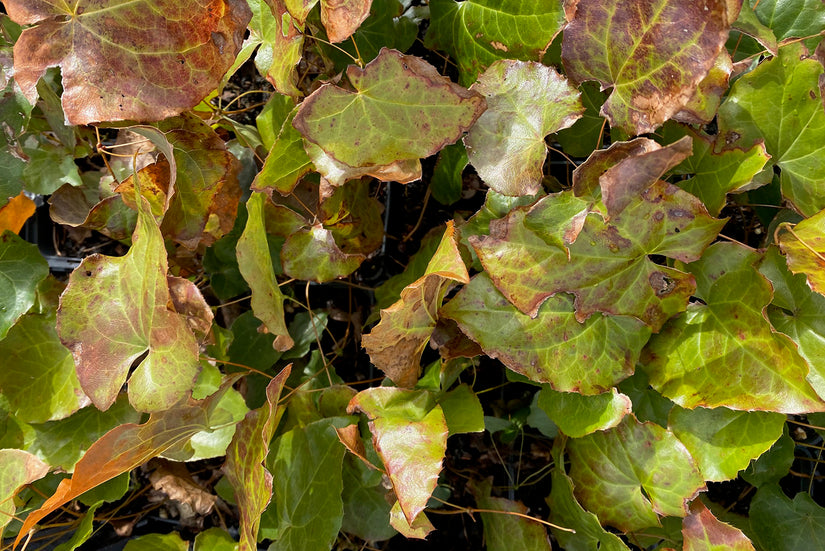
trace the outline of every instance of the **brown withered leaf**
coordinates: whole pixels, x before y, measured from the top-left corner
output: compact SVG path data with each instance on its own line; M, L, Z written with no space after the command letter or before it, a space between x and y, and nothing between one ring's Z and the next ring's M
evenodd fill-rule
M155 468L150 474L149 479L153 488L165 494L169 499L178 503L182 518L197 515L205 515L210 513L216 504L217 496L207 491L195 481L184 463L175 462L163 459L154 459L151 463Z
M327 32L329 41L333 43L339 43L350 37L358 28L365 19L369 16L372 0L321 0L321 20Z

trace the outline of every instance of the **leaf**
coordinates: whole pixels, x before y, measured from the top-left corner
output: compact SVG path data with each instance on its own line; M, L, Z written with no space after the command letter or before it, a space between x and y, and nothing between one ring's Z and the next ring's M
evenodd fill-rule
M197 343L184 318L167 307L170 297L167 281L167 259L162 236L145 202L141 200L143 204L138 213L138 224L133 235L133 245L123 257L115 258L97 254L87 257L71 274L67 288L62 295L57 315L58 335L74 356L78 378L84 391L98 408L105 410L113 403L134 362L139 359L139 364L129 378L129 400L138 411L159 411L167 409L180 400L192 389L198 370Z
M738 17L732 26L731 39L736 35L735 31L739 31L753 38L774 56L778 54L776 37L771 29L763 24L756 15L754 8L743 1L743 9L741 9ZM741 52L742 48L738 48L737 53ZM765 3L770 5L770 2ZM743 38L740 35L739 39Z
M343 489L342 496L344 508L341 530L365 540L380 541L388 539L395 535L396 531L388 522L392 507L387 501L388 490L382 485L383 473L369 467L362 461L349 454L344 457L343 474ZM399 514L402 519L404 515L399 510ZM351 425L357 429L358 425Z
M231 535L223 529L216 527L212 527L197 534L194 541L194 551L240 551L239 543L234 541Z
M82 185L81 177L72 155L64 148L48 142L35 142L34 147L23 146L22 151L28 160L22 173L24 188L31 193L46 195L51 194L65 183L75 186Z
M210 0L205 4L196 1L142 0L131 2L82 0L73 5L23 0L10 0L4 3L11 18L18 23L35 25L24 30L14 47L15 78L29 102L35 103L37 82L49 67L61 67L63 86L62 104L68 123L78 125L105 121L130 120L157 121L176 115L194 106L215 87L238 53L250 15L246 2L235 0Z
M441 407L433 404L429 392L387 387L376 387L359 392L351 401L348 407L348 413L360 411L367 415L374 446L380 457L392 484L399 504L407 523L415 527L420 513L424 510L437 484L446 450L448 427Z
M380 369L399 387L413 387L420 373L420 358L435 327L438 317L438 310L449 287L455 282L468 283L469 277L457 247L453 222L449 221L438 248L428 264L424 275L402 290L400 299L388 308L381 310L381 320L369 334L363 336L362 345L367 351L373 364Z
M321 20L326 30L329 41L333 43L343 42L355 32L370 13L372 0L321 0Z
M461 85L468 86L476 80L477 76L498 59L518 59L526 61L539 61L565 22L561 3L555 0L541 0L525 3L518 0L469 0L461 3L451 0L431 0L430 5L431 23L425 38L425 47L445 50L457 61L459 68L459 77Z
M343 507L341 496L342 486L342 463L345 449L340 443L331 420L325 419L292 430L279 437L273 445L268 462L269 471L275 473L272 502L261 523L265 522L269 514L275 523L271 533L261 533L265 537L277 540L269 547L270 551L324 551L331 548L341 526Z
M418 515L412 523L409 523L402 510L399 501L396 501L390 512L390 526L408 539L425 539L435 528L423 512Z
M40 423L64 418L90 403L80 387L71 353L61 343L54 326L54 317L30 314L20 318L0 344L0 355L3 359L4 367L0 372L0 390L8 400L13 414L21 421L28 423Z
M507 195L533 195L540 190L544 163L547 153L545 137L549 134L572 125L585 112L577 90L569 85L566 80L553 69L536 62L523 62L515 60L495 61L470 88L486 99L487 109L478 119L464 139L469 160L485 183L497 192Z
M449 431L449 435L472 432L484 432L484 415L481 403L478 397L467 384L461 384L448 392L439 400L439 404L442 408Z
M748 538L738 529L717 519L698 498L690 505L690 514L684 519L682 531L684 538L684 551L753 551L754 547Z
M361 254L346 254L335 241L332 231L318 223L308 228L303 228L290 235L286 240L281 252L281 260L284 271L290 277L301 280L317 281L321 283L348 276L358 268L366 257Z
M142 424L122 424L109 431L94 443L76 465L72 477L61 481L56 491L39 508L28 515L15 541L15 547L34 525L51 513L88 490L137 467L175 446L185 443L195 434L210 428L208 409L217 400L221 398L224 392L219 392L202 401L187 400L173 407L151 414L148 421ZM227 384L224 391L232 386Z
M430 183L433 199L445 205L450 205L461 199L462 188L463 184L462 174L469 161L465 147L463 143L455 143L444 148L439 154Z
M718 243L707 249L702 259L686 267L697 279L696 295L704 302L690 304L684 314L670 321L659 334L652 337L642 357L642 362L654 388L684 408L727 406L731 409L773 411L785 413L823 411L825 405L807 381L808 367L788 337L774 332L762 313L772 298L770 284L752 267L757 259L755 254L736 244Z
M568 295L560 294L544 302L534 318L520 312L499 293L487 275L479 274L442 308L441 315L456 321L463 332L480 344L486 355L500 360L510 369L540 383L548 383L558 391L597 394L604 392L632 373L637 359L650 333L640 321L626 316L594 316L582 323L576 320L572 298Z
M687 505L704 487L701 476L688 451L672 433L652 423L641 423L627 415L617 427L568 441L568 450L571 461L570 477L574 483L576 497L586 509L595 513L601 522L627 532L658 524L658 515L685 517L688 512Z
M3 529L12 519L15 512L15 506L13 498L22 487L41 478L49 472L49 466L30 453L22 450L14 449L1 449L0 454L0 536L2 535Z
M13 233L18 234L27 220L34 214L36 208L34 202L21 192L16 196L9 199L5 206L0 207L0 234L7 230Z
M565 152L572 157L587 157L601 146L603 128L606 120L599 114L600 108L607 98L606 94L599 90L599 86L591 82L586 82L579 85L580 99L585 110L581 117L569 128L559 130L555 135Z
M727 92L729 85L729 79L733 69L732 59L726 49L722 49L716 59L713 66L704 79L700 81L696 90L688 102L672 117L675 120L689 124L707 124L715 117L723 95ZM750 11L747 9L743 9L740 13ZM728 3L736 6L736 1Z
M247 202L248 219L243 233L238 241L237 250L239 269L252 290L251 304L254 314L264 322L265 329L276 336L273 346L281 352L290 349L294 343L289 335L284 318L283 303L284 299L274 273L265 231L264 204L266 199L263 193L253 193Z
M187 551L189 546L188 542L182 540L177 532L173 532L166 534L147 534L128 541L124 547L124 551Z
M49 272L48 262L41 255L36 245L28 243L10 231L4 231L0 236L0 279L3 283L0 287L0 339L4 339L11 328L21 316L31 308L35 301L35 291L40 282L44 280Z
M291 125L298 108L292 110L283 123L275 141L270 149L263 166L253 182L252 187L255 191L268 191L275 190L284 195L290 194L302 177L312 170L312 163L304 148L304 141L298 131Z
M480 513L484 529L484 536L488 551L505 551L513 549L518 549L526 551L551 551L551 545L544 526L539 523L520 516L504 514L506 511L528 516L529 510L523 503L499 497L491 497L492 478L482 482L472 484L471 490L476 500L478 508L483 509Z
M716 408L712 409L700 408L689 410L676 406L671 410L669 418L669 428L685 446L693 457L705 480L719 482L736 478L738 472L746 468L751 461L766 452L782 434L786 417L780 413L756 411L749 412L733 411L726 408Z
M337 160L326 152L320 147L310 142L304 141L305 150L315 168L331 186L342 186L345 182L365 176L371 176L383 181L395 181L401 183L408 183L420 179L422 172L420 160L416 159L398 161L384 165L370 165L362 167L353 167Z
M259 44L255 60L256 68L274 87L279 93L289 96L298 96L302 94L296 87L297 77L295 73L296 66L301 59L304 39L302 23L293 19L287 9L283 0L247 0L253 16L249 22L250 36L243 46L251 48Z
M415 159L431 155L458 139L475 121L484 110L484 100L479 95L458 86L438 74L436 69L420 58L404 55L394 50L382 49L378 56L362 69L351 65L347 70L347 75L356 92L352 92L332 85L323 86L303 101L293 124L308 141L316 144L337 160L354 167L389 164L396 161Z
M88 540L94 532L94 528L93 523L96 511L103 503L99 502L90 506L74 529L71 538L67 541L60 544L54 547L54 551L73 551Z
M777 485L763 487L759 489L751 502L749 513L751 530L749 532L758 548L774 551L804 551L810 549L811 542L821 542L825 536L825 510L815 502L807 492L798 493L792 500L785 496L781 489Z
M825 26L825 6L814 0L768 0L758 2L754 0L748 0L758 19L771 29L779 41L793 37L807 37L819 34ZM808 47L812 48L818 40L814 37L805 42Z
M788 269L795 274L803 273L811 290L825 296L825 209L808 218L800 222L791 228L789 224L783 224L778 228L787 230L779 234L779 245L786 258Z
M96 230L113 239L128 239L135 228L137 213L125 204L121 195L113 193L104 182L104 178L100 178L96 185L90 186L85 185L80 188L65 184L56 190L49 199L51 207L49 213L54 222L73 227L82 227Z
M537 404L559 428L565 434L574 438L578 438L599 430L604 430L612 428L619 424L626 414L631 413L633 405L629 397L620 393L614 388L609 392L592 396L585 396L576 393L558 392L545 385L538 393Z
M772 484L776 484L787 474L795 459L795 441L791 438L786 424L782 435L767 452L751 462L747 469L740 473L741 478L756 488Z
M273 347L275 336L270 333L258 331L264 327L261 322L254 315L252 311L246 311L235 319L231 327L231 332L234 337L228 349L229 358L231 362L261 371L268 371L283 355Z
M727 38L730 24L727 1L719 0L698 3L687 0L658 0L652 3L645 0L603 2L599 0L580 0L569 7L562 45L562 57L567 76L575 83L591 80L599 81L602 88L613 87L613 91L600 111L612 124L631 136L651 132L682 109L711 69Z
M286 380L291 372L289 365L279 373L266 387L267 402L260 408L249 412L238 425L227 452L223 471L233 490L240 517L240 551L255 551L257 547L257 538L260 519L270 500L272 489L272 475L264 466L270 442L282 413L278 408L278 400Z
M174 501L181 511L181 516L186 516L186 511L191 515L206 516L213 510L217 501L217 496L207 491L193 479L192 475L183 463L159 459L151 460L148 468L152 469L149 478L152 489L165 495L169 500Z
M814 59L804 57L806 53L802 44L794 43L780 48L778 56L760 64L757 68L737 80L732 87L726 100L719 109L719 135L726 146L749 147L759 140L763 140L773 163L781 169L780 177L782 193L804 216L811 216L825 207L825 188L822 183L825 179L825 113L817 80L823 72L823 66Z
M557 204L570 199L569 192L543 198L528 211L515 210L507 218L492 225L490 237L472 237L470 241L497 288L522 312L534 316L546 298L560 292L572 292L575 296L576 319L581 323L596 311L616 315L632 315L643 321L655 331L670 317L685 308L694 286L691 275L651 262L649 255L660 255L685 261L695 260L725 223L711 218L697 199L673 186L660 181L650 186L608 223L595 213L588 214L575 242L570 243L555 225L544 223L545 219L552 219ZM567 251L556 244L567 242Z

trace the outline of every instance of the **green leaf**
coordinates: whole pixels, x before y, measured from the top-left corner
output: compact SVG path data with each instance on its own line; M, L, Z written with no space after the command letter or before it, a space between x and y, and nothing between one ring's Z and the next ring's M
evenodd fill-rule
M598 150L602 142L602 136L605 120L599 113L601 107L607 98L606 94L600 90L597 84L590 82L585 82L579 86L581 102L585 109L581 117L569 128L559 130L555 136L565 152L572 157L588 157L594 150Z
M576 319L581 322L595 312L617 315L632 315L642 320L656 332L669 317L685 309L694 286L691 276L675 269L651 262L649 255L660 255L685 261L696 260L707 244L714 238L724 222L711 218L699 200L675 187L660 181L630 199L631 203L607 223L598 214L590 213L582 222L580 216L564 222L582 230L578 233L546 223L555 216L557 205L571 198L567 192L542 199L528 211L516 210L492 227L490 237L471 237L470 241L497 288L523 313L535 315L546 298L561 292L571 292L576 296Z
M270 472L274 473L272 501L261 523L272 522L272 527L260 535L277 540L269 547L269 551L325 551L331 548L340 529L343 512L342 493L342 464L345 448L340 442L331 420L325 419L289 431L274 442L267 464Z
M78 501L90 507L101 502L114 502L124 497L128 490L130 485L130 473L125 472L89 490L78 497Z
M551 551L551 546L544 525L520 516L504 514L502 512L510 512L528 516L529 510L523 503L499 497L491 497L492 478L482 482L474 483L471 487L478 508L486 511L480 513L484 529L484 537L488 551L505 551L516 549L527 551ZM492 511L502 511L498 513Z
M343 252L336 242L332 231L318 223L310 227L301 229L287 237L281 252L281 260L284 271L290 277L301 280L316 281L321 283L348 276L358 268L365 259L364 254L350 254Z
M267 403L257 410L250 411L238 425L229 447L226 451L226 461L222 470L232 487L240 518L240 547L244 550L255 550L260 519L270 500L272 491L272 474L263 466L269 450L269 445L282 414L278 409L278 400L291 371L288 367L283 370L268 384L266 389Z
M819 76L823 73L823 66L813 58L805 58L806 53L801 43L793 43L780 48L778 56L762 63L758 67L735 82L726 100L719 109L719 135L727 146L750 147L758 140L763 140L771 161L781 169L780 177L782 193L803 215L811 216L825 207L825 117L820 90L817 84Z
M478 397L467 384L461 384L443 396L439 401L439 405L442 407L449 431L449 435L472 432L483 432L485 428L484 421L484 415L481 403Z
M295 73L296 66L301 59L304 39L303 26L291 17L282 0L248 0L252 13L252 18L249 23L250 36L245 45L260 44L255 59L256 68L275 88L279 93L291 96L298 96L302 94L296 87L297 77Z
M62 147L49 143L41 143L37 142L35 147L23 146L23 151L28 159L22 174L24 188L31 193L46 195L53 193L65 183L75 186L81 186L82 182L78 168L72 155Z
M49 272L48 263L40 254L36 245L27 243L21 238L9 231L5 231L0 236L0 301L0 339L4 339L11 328L21 316L31 308L35 301L35 291L40 282L44 280Z
M3 528L11 521L15 511L14 497L23 486L41 478L46 475L49 470L49 466L30 453L22 450L12 449L1 449L0 454L0 536L2 536Z
M383 463L398 500L399 506L408 524L413 526L419 514L423 512L437 484L446 450L448 427L441 407L433 404L430 394L425 391L416 391L387 387L377 387L362 391L351 400L348 412L362 411L367 416L374 446Z
M437 73L436 69L418 57L406 56L395 50L382 49L378 57L363 68L350 66L346 72L355 92L331 85L323 86L303 101L293 124L303 136L339 161L354 167L388 164L397 161L427 157L454 142L470 127L484 110L484 98L451 82Z
M741 473L742 478L750 484L758 488L770 484L775 484L788 474L794 459L796 443L789 435L786 424L782 435L767 452L751 462L747 469Z
M362 461L351 454L347 454L344 459L343 474L343 491L342 495L344 510L341 529L362 539L372 541L382 541L390 538L396 534L396 530L388 523L391 507L387 500L388 489L383 487L382 481L383 475L380 471L370 468Z
M212 527L197 534L194 543L193 551L240 551L240 545L223 529L216 527Z
M545 385L538 393L537 404L559 428L566 435L576 438L581 437L599 430L604 430L614 427L620 423L624 416L630 413L633 405L628 397L620 393L614 388L609 392L592 396L585 396L576 393L558 392Z
M60 66L63 86L62 104L68 123L80 125L103 121L132 120L159 120L176 115L194 106L216 86L237 55L251 14L245 2L222 2L220 11L206 10L196 1L158 0L142 0L126 3L110 0L102 2L84 0L73 5L42 2L33 5L26 0L10 0L4 4L12 19L18 23L35 25L24 30L14 47L16 64L14 77L29 101L34 104L37 82L49 67ZM165 29L162 34L153 31L159 28Z
M670 411L669 428L690 452L705 480L718 482L736 478L738 472L746 468L751 461L767 451L782 434L786 418L780 413L755 411L751 412L733 411L726 408L716 408L712 409L698 408L690 410L676 406Z
M84 391L98 408L104 410L112 405L134 362L142 359L129 378L129 398L133 406L140 411L163 411L180 401L193 387L198 370L197 343L183 316L169 309L170 294L167 282L167 258L162 235L149 210L148 203L141 198L138 221L133 238L133 245L123 257L116 258L94 255L86 258L71 274L58 311L58 330L61 339L74 356L78 377Z
M273 346L281 352L290 349L294 343L288 332L284 318L283 304L284 298L275 276L266 235L264 212L265 195L261 193L253 193L247 202L248 217L246 226L237 244L237 254L239 269L252 290L251 304L255 316L262 320L267 332L275 335Z
M697 279L696 295L705 303L691 303L684 314L670 321L659 334L652 337L641 359L653 387L685 408L725 406L731 409L773 411L788 413L823 411L825 405L807 381L808 367L789 337L775 332L761 313L771 300L771 285L753 268L758 256L742 246L728 243L717 243L708 249L702 259L686 266Z
M462 2L451 0L431 0L430 5L430 25L425 40L425 47L441 49L449 53L458 62L460 83L468 87L480 74L497 59L518 59L526 61L539 61L564 23L564 15L561 3L557 0L539 0L528 2L517 0L469 0Z
M686 0L657 0L652 3L647 0L615 0L607 2L600 0L581 0L570 8L563 37L562 56L567 77L577 83L589 80L598 80L603 88L613 87L613 91L600 111L612 124L631 136L651 132L678 112L687 102L713 65L727 38L730 25L727 2L723 0L712 0L701 4Z
M617 427L568 441L568 449L571 461L570 477L573 482L576 496L586 509L595 513L603 524L610 525L623 531L632 531L659 524L657 515L683 517L687 515L687 505L704 487L701 476L685 446L670 432L652 423L641 423L627 415Z
M572 297L563 293L544 301L534 318L520 312L500 294L486 274L479 274L442 308L441 315L456 321L463 332L479 344L488 356L499 359L510 369L540 383L549 383L558 391L597 394L604 392L632 373L642 348L651 332L638 320L625 316L592 316L583 323L576 320Z
M698 498L691 504L690 513L684 520L682 531L684 538L683 551L753 551L754 547L748 538L738 529L717 519Z
M256 369L260 371L267 371L281 358L282 354L274 348L273 343L275 339L274 335L258 330L263 328L263 324L254 315L250 310L240 315L232 324L231 330L234 337L228 349L229 359L234 363Z
M67 541L60 544L54 547L54 551L74 551L78 547L88 540L93 533L93 523L96 510L104 503L101 501L90 506L73 530L71 538Z
M815 0L749 0L750 5L759 20L772 30L779 42L790 37L801 38L820 34L825 27L825 7L822 3ZM821 38L815 37L805 41L806 46L812 49Z
M791 224L781 224L778 228L787 230L779 234L779 246L786 255L787 265L791 272L795 274L805 274L809 288L820 294L825 295L825 242L825 209L791 227Z
M288 115L283 123L260 171L255 177L252 187L255 191L269 191L275 190L284 195L290 194L302 177L312 169L312 163L304 148L304 140L298 131L293 127L292 123L299 107L295 107Z
M289 118L290 113L295 107L295 103L294 98L284 94L274 93L269 98L261 111L255 119L257 129L261 138L262 144L266 150L271 150L284 126L284 122Z
M463 143L455 143L444 148L439 154L430 183L433 199L444 205L450 205L461 199L463 180L462 175L464 170L469 162L466 149Z
M804 492L797 494L793 500L787 498L778 485L763 487L759 489L751 502L749 510L750 526L750 534L759 548L774 551L806 551L811 549L812 542L822 542L825 538L825 509L814 502L810 495Z
M470 88L486 99L487 109L478 119L464 139L469 160L485 183L497 192L507 195L535 195L541 188L544 162L547 154L546 135L570 126L585 112L578 93L556 70L536 62L524 62L513 60L495 61Z
M632 376L621 382L618 386L618 390L631 398L633 405L633 412L637 419L644 422L650 421L667 428L669 412L675 404L650 387L648 375L642 370L637 370Z
M182 540L177 532L172 532L168 534L149 534L141 536L127 542L123 551L187 551L189 547L188 542Z

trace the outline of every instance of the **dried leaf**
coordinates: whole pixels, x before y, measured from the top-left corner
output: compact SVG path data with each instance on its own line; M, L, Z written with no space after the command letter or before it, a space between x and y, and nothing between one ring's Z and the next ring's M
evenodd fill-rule
M372 0L321 0L321 20L326 30L329 41L333 43L343 42L355 32L370 13Z

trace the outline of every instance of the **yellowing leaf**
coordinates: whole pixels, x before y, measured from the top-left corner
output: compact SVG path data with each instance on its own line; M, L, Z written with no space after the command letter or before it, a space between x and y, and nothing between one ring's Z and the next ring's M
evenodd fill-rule
M786 256L787 266L793 274L804 273L807 279L808 286L815 292L825 295L825 209L792 227L784 224L779 228L786 230L779 233L779 244L782 251Z
M5 206L0 207L0 233L8 230L14 233L19 233L28 218L34 214L36 208L34 202L21 192L20 194L10 199Z
M690 514L684 519L682 531L684 538L683 551L754 551L753 543L738 529L728 524L719 521L698 498L692 502L690 508Z
M2 536L3 528L11 521L15 511L14 497L22 487L43 477L48 473L49 466L35 456L25 451L16 449L1 449L0 454L0 536Z
M61 67L63 83L62 105L69 123L79 125L105 121L132 120L157 121L176 115L194 106L215 87L238 53L250 15L246 2L239 0L138 0L130 2L115 0L81 0L70 4L63 2L31 2L27 0L7 0L4 5L15 22L34 26L24 30L14 47L15 70L14 77L31 103L37 98L36 84L49 67Z

